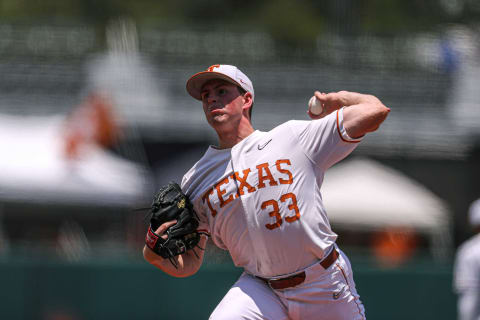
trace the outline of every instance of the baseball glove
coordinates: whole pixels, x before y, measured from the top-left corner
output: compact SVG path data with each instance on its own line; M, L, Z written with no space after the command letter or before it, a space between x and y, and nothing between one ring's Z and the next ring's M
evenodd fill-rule
M198 222L197 216L189 199L182 191L179 185L174 182L170 182L166 186L162 187L154 197L150 210L147 216L150 215L150 225L145 240L146 245L157 254L166 259L169 259L172 264L177 267L174 257L182 254L189 250L199 247L200 234L197 232ZM173 220L178 220L175 224L169 227L166 231L167 238L165 240L155 232L163 223Z

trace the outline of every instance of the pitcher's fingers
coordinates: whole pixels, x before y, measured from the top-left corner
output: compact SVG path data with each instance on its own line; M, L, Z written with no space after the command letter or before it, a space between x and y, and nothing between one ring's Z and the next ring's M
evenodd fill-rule
M323 92L315 91L314 95L320 100L323 102L327 99L326 98L327 94Z
M164 234L167 229L177 223L177 220L173 220L164 223L157 228L156 232L159 236L160 235Z

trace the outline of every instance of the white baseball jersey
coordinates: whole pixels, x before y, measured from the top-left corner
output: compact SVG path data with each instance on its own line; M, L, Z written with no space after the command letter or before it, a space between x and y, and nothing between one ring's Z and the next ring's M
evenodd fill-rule
M322 258L325 251L335 242L337 235L331 230L320 192L325 170L352 152L360 140L350 138L343 127L343 108L322 119L310 121L289 121L268 132L255 131L232 148L228 149L217 149L211 146L204 155L185 175L182 182L182 190L189 195L201 221L200 228L207 231L216 245L229 251L235 265L242 267L249 273L266 278L290 273L303 269Z
M459 320L480 320L480 234L477 234L459 247L456 256L454 268L454 290L460 295L458 304Z

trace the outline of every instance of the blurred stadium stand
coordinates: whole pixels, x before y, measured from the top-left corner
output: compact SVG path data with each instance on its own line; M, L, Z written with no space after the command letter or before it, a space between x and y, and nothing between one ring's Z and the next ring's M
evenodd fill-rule
M308 98L315 89L326 91L350 90L375 94L381 98L393 111L381 131L366 140L360 149L367 154L458 159L467 157L475 144L474 135L479 133L474 110L478 108L479 97L476 89L480 84L478 78L468 79L469 87L462 86L462 80L475 65L470 62L478 60L478 49L474 38L466 32L459 34L465 38L461 47L456 47L442 35L436 34L389 38L368 37L352 38L329 35L319 36L313 48L304 51L290 50L277 46L272 38L264 33L235 33L231 32L142 30L137 33L135 27L119 29L114 38L126 35L127 40L118 39L112 42L133 42L131 49L111 47L106 53L94 54L98 40L93 32L86 27L34 27L3 25L0 29L0 71L3 75L0 81L0 109L2 113L32 115L67 113L77 104L88 89L95 86L110 90L118 106L122 123L127 127L134 127L150 140L195 142L210 141L215 138L204 122L201 109L185 92L184 85L189 75L217 62L239 64L254 81L257 99L254 110L254 125L261 130L266 130L292 118L305 119L304 109ZM460 103L465 107L461 110L470 116L459 119L451 109L457 109Z

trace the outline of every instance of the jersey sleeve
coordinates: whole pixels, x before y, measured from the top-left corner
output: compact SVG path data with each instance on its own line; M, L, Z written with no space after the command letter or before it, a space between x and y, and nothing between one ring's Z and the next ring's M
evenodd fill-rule
M294 133L297 137L304 152L315 164L325 170L344 158L354 150L363 137L356 139L349 137L343 125L343 108L340 109L321 119L309 121L291 121L289 123Z

